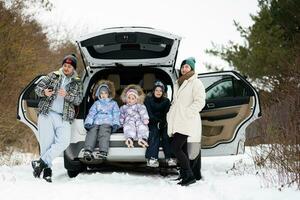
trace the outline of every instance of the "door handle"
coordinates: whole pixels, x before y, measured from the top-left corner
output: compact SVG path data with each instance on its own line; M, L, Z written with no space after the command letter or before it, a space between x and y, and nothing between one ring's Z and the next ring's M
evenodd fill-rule
M207 108L214 108L215 106L215 104L213 103L207 103Z

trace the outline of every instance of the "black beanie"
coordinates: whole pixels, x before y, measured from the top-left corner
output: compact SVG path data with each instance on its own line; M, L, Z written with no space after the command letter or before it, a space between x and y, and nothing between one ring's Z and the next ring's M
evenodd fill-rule
M66 63L71 64L74 68L76 71L77 63L77 59L75 54L70 54L72 55L68 55L64 57L62 64L63 65Z

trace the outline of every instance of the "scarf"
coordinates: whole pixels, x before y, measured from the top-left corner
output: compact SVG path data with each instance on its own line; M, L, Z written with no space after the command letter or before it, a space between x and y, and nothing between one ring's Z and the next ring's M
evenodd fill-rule
M187 80L195 74L195 72L191 70L190 72L186 73L186 74L179 77L177 81L179 85L179 88L185 80Z

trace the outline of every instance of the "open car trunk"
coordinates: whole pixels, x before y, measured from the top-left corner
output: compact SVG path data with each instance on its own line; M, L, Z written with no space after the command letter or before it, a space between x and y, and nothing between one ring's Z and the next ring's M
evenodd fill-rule
M113 82L116 90L116 94L114 99L120 107L124 104L120 97L123 90L127 85L132 84L136 84L141 86L146 96L147 95L151 95L152 90L154 86L154 82L158 80L162 81L166 86L167 90L166 95L171 99L173 81L168 73L168 70L163 70L156 67L139 68L135 67L128 67L124 68L117 68L101 69L92 76L90 80L88 80L89 83L87 88L84 100L81 106L81 110L83 110L82 115L80 118L85 119L88 114L90 108L95 101L95 91L98 85L97 83L102 79L109 80ZM125 156L114 157L109 160L114 161L128 161L128 158L125 153L118 153L118 151L131 151L131 155L130 159L132 162L136 161L140 161L144 160L145 149L141 148L128 149L125 143L125 139L122 127L116 133L112 133L110 139L110 155L114 154L117 155L123 155ZM83 158L83 150L86 131L81 124L78 124L76 130L77 130L80 125L80 131L76 131L72 132L71 143L77 143L77 144L72 151L78 151L78 158ZM134 157L132 154L133 151L137 151ZM135 147L138 147L135 140ZM164 157L161 154L160 157Z
M93 68L115 66L152 66L156 65L163 66L174 66L181 37L169 33L156 30L151 28L135 27L123 27L121 28L117 28L105 29L100 32L95 33L79 38L77 42L78 44L84 59L85 65Z

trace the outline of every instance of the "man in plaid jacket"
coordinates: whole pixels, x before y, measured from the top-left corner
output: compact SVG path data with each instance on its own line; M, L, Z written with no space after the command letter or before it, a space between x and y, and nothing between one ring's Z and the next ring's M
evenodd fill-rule
M41 98L38 108L39 113L38 120L38 126L40 150L40 154L41 156L39 160L32 161L33 173L34 177L39 177L43 171L43 177L47 182L52 182L52 171L51 169L53 160L63 152L69 145L71 133L71 124L75 116L75 110L74 106L80 105L82 98L82 86L81 81L76 72L77 61L76 56L73 54L67 56L63 59L62 66L59 70L50 73L39 82L35 89L36 94Z

